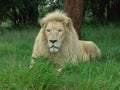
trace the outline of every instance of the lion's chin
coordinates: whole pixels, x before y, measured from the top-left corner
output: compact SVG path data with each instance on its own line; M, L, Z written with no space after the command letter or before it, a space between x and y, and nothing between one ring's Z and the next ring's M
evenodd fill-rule
M52 47L54 48L50 48L50 52L52 53L56 53L60 50L58 48Z

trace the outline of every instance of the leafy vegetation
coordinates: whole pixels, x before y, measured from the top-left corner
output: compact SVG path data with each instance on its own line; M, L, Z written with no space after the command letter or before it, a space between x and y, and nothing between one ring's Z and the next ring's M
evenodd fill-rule
M102 52L102 58L99 60L94 60L87 62L79 62L78 65L75 65L69 62L70 63L65 64L65 66L61 72L58 72L53 62L49 61L50 60L42 57L37 59L38 63L31 69L29 69L30 60L33 46L34 40L40 28L36 27L29 27L20 29L10 28L0 28L0 81L0 90L65 90L63 89L72 90L120 90L120 43L119 39L120 35L120 27L114 24L104 25L93 25L85 24L82 29L82 39L87 40L91 40L95 42L100 48Z
M35 24L37 23L38 15L40 18L43 17L48 11L52 11L56 9L63 9L64 7L64 0L0 0L0 7L3 9L0 9L0 24L2 21L6 21L7 19L11 20L14 25L29 24ZM95 21L104 21L106 19L108 21L114 21L119 19L120 21L120 4L120 0L88 0L84 0L84 18L87 19L89 18Z
M1 0L0 3L0 7L3 9L0 9L0 24L2 21L6 21L7 19L11 20L14 25L32 24L36 24L38 19L38 16L41 17L47 13L47 12L58 8L60 9L61 5L63 8L63 0L54 0L56 1L50 0L30 0L32 1L26 0Z

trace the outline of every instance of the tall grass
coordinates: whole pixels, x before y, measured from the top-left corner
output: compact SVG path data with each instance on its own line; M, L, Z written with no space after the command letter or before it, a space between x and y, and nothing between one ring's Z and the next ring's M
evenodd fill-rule
M92 60L89 62L79 62L77 66L69 62L66 64L61 72L58 72L53 63L53 62L49 61L49 59L43 58L42 57L37 59L36 61L39 62L31 69L29 69L30 60L33 46L34 42L34 40L39 30L39 28L35 27L24 28L20 29L11 28L10 30L1 28L0 33L0 90L120 90L120 27L114 24L111 24L107 25L84 25L82 29L82 39L94 41L100 48L102 52L102 58L99 60Z

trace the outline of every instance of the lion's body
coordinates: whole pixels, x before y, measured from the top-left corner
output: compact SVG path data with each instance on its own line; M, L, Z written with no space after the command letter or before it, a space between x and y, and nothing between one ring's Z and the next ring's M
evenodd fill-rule
M61 47L60 47L58 52L54 53L51 53L49 49L47 41L48 37L46 37L45 30L45 29L47 25L43 26L38 34L35 41L32 57L34 58L42 56L50 58L52 60L60 66L63 66L64 63L69 61L69 60L74 63L77 63L79 59L80 60L83 61L90 60L92 58L101 57L101 53L99 49L96 44L91 41L84 41L78 40L78 37L76 32L71 21L67 21L69 18L63 13L59 11L58 11L51 13L44 17L41 23L41 27L44 22L44 24L46 23L48 24L50 22L55 21L57 26L57 22L65 24L63 23L69 23L68 27L65 27L66 32L65 30L64 34L65 32L65 37L61 43ZM32 62L33 64L33 61Z

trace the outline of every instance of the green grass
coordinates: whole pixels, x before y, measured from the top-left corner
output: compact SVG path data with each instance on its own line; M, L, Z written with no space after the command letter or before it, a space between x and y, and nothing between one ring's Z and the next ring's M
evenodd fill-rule
M30 61L34 40L39 30L39 28L35 27L23 28L19 29L13 28L0 28L0 90L120 90L120 27L114 24L110 24L108 25L84 25L82 29L82 39L94 41L100 48L102 52L102 58L99 60L93 60L89 62L79 62L78 65L73 65L71 62L67 63L61 72L57 72L57 68L55 68L53 62L51 62L47 59L42 57L36 60L38 62L35 66L34 68L30 69L29 68Z

